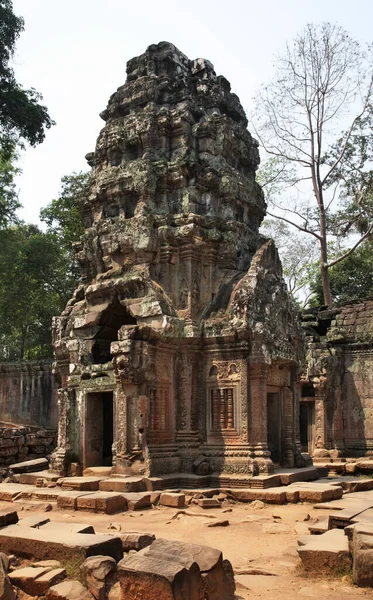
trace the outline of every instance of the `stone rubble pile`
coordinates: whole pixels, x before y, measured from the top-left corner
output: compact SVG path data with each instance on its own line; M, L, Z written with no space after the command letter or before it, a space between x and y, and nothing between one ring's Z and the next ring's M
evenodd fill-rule
M186 600L234 600L235 584L233 570L229 561L223 559L222 553L214 548L163 539L156 540L154 535L134 532L107 534L96 534L92 525L73 523L55 523L38 516L19 520L17 513L7 511L0 515L0 600L16 600L20 598L42 598L46 600Z
M22 461L35 459L49 455L54 451L57 439L57 431L50 429L42 429L36 430L35 427L0 427L0 466L5 469L14 463Z

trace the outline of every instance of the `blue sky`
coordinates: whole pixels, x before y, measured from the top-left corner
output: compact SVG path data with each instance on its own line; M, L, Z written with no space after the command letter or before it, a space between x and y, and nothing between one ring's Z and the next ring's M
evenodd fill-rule
M61 176L87 167L84 155L94 149L95 141L104 122L97 116L105 107L109 97L125 80L125 61L144 52L148 45L164 40L172 42L191 59L204 56L214 64L216 72L226 77L246 110L250 112L251 100L259 85L271 79L273 58L277 52L309 22L333 21L346 28L352 37L364 43L372 41L373 0L265 0L190 0L186 2L177 0L64 0L13 0L14 11L25 18L25 29L17 45L14 66L18 80L26 87L33 87L43 94L45 103L57 125L47 133L46 141L35 149L29 148L21 155L20 166L23 172L18 181L20 199L24 207L20 214L26 221L37 222L39 210L58 194Z

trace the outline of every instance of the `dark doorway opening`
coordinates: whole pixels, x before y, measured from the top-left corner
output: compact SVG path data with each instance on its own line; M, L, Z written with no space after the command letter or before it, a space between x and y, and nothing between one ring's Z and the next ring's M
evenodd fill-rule
M87 395L87 405L85 425L84 464L84 468L95 466L112 466L112 461L113 427L114 423L113 414L113 392L101 392L97 393L91 393Z
M315 411L314 402L310 401L306 402L300 402L300 436L301 448L302 452L312 453L314 444Z
M92 359L94 364L104 364L112 360L112 356L110 352L110 346L112 341L116 341L118 338L118 332L121 327L125 325L136 325L137 321L121 305L117 297L102 313L98 324L100 328L95 337L95 341L92 348Z
M280 396L278 392L273 393L267 393L267 434L268 448L270 452L272 461L276 464L281 464L282 460L281 443L281 417Z

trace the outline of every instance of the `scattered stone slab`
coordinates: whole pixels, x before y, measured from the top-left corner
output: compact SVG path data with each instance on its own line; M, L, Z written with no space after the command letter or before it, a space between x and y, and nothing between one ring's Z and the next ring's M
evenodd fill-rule
M127 510L127 500L123 495L115 492L108 492L100 491L91 494L78 496L76 500L76 506L78 511L83 510L98 513L113 514L119 512L123 512Z
M57 482L60 477L56 474L49 471L42 470L35 472L27 472L20 475L19 483L22 484L35 486L38 479L44 479L46 483L51 482Z
M59 583L65 579L67 575L64 568L55 568L57 569L52 569L35 579L34 583L31 589L33 589L32 594L36 596L43 596L47 591L51 587Z
M119 537L102 534L87 534L58 531L58 536L53 529L49 530L37 529L15 525L11 525L0 530L0 546L4 552L28 558L41 560L58 558L63 561L81 559L82 561L89 556L100 555L112 556L116 560L120 560L123 554L122 547L122 542Z
M3 510L1 511L0 512L0 527L8 526L9 525L16 524L18 521L18 513L14 510Z
M99 489L103 491L124 492L140 492L147 491L146 484L144 478L138 477L113 477L111 478L102 480L99 485Z
M65 581L49 588L45 595L45 600L95 600L93 595L77 580L65 580Z
M373 587L373 524L370 525L368 530L366 525L359 523L353 526L352 547L354 560L353 561L353 580L356 585L363 587Z
M50 522L43 524L38 528L44 531L54 531L57 535L60 531L63 532L77 533L92 534L96 533L92 525L82 523L70 522L67 523L63 522Z
M181 493L163 492L160 496L159 503L164 506L176 508L181 508L185 506L185 494Z
M107 593L117 580L116 571L116 562L113 558L106 556L94 556L86 559L83 563L80 568L82 576L89 590L96 599L97 600L105 600L107 596Z
M357 480L352 480L344 482L343 481L343 486L346 493L360 492L373 490L373 479L355 479Z
M34 516L33 516L21 519L18 524L22 527L25 527L38 528L50 522L50 519L47 517L45 517L38 515Z
M39 458L31 460L15 463L9 465L9 469L13 471L14 474L23 473L27 473L37 471L43 471L48 469L49 464L47 458Z
M221 508L221 504L217 499L213 498L202 498L197 501L199 506L204 509L210 509Z
M134 555L129 555L119 562L117 569L122 592L122 598L129 600L137 600L141 598L148 600L200 600L203 596L203 586L199 566L194 562L189 569L177 562L168 560L168 555L165 559L142 555L138 554Z
M285 524L279 523L264 523L262 526L263 533L270 534L283 534L292 533L292 530L293 531L291 527Z
M343 489L339 485L338 487L316 483L297 483L287 487L287 490L292 489L299 492L299 501L312 503L325 502L341 498L343 494Z
M373 500L366 500L360 501L356 500L355 502L351 502L348 507L340 511L333 512L329 514L329 529L339 528L343 528L349 525L355 517L373 507Z
M128 552L131 550L139 551L149 546L154 542L155 538L154 534L147 533L131 532L126 533L121 533L117 536L121 538L122 542L123 551Z
M128 510L139 510L151 507L151 495L149 492L129 493L127 492L121 495L127 500Z
M98 491L101 478L97 477L67 477L62 479L62 490L88 491Z
M18 484L2 483L0 485L0 501L8 502L12 502L18 498L20 498L25 487Z
M349 570L351 567L351 561L348 543L348 538L344 535L344 531L339 529L335 529L327 531L323 534L315 536L309 536L309 541L305 545L298 547L297 551L302 561L303 565L306 570L312 570L316 572L320 572L337 568L340 570Z
M32 596L38 595L35 589L35 580L39 577L47 573L52 569L45 567L25 567L23 568L17 569L9 573L9 578L12 584L19 588L26 593Z
M49 567L52 569L60 569L62 566L60 562L56 560L45 560L43 561L38 561L33 563L33 566L38 567Z
M286 504L286 493L283 489L279 488L270 488L261 490L259 489L242 489L238 488L236 489L227 489L228 496L240 502L250 502L256 500L262 500L263 502L277 504Z

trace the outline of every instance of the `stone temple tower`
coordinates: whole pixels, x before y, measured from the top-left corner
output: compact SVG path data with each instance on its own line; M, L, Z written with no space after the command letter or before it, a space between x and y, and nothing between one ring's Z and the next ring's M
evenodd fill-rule
M215 74L212 63L203 59L190 60L170 43L161 42L127 63L127 81L111 97L101 116L105 122L94 151L86 156L93 173L90 190L80 204L86 230L76 250L82 273L81 281L62 315L54 320L55 367L59 378L59 440L52 466L63 473L76 460L84 467L113 464L114 472L153 475L189 473L229 476L273 471L274 464L302 466L305 457L300 454L297 374L301 344L300 327L282 278L281 265L273 242L258 233L267 206L254 175L259 163L258 145L247 130L247 119L237 96L231 92L228 80Z

